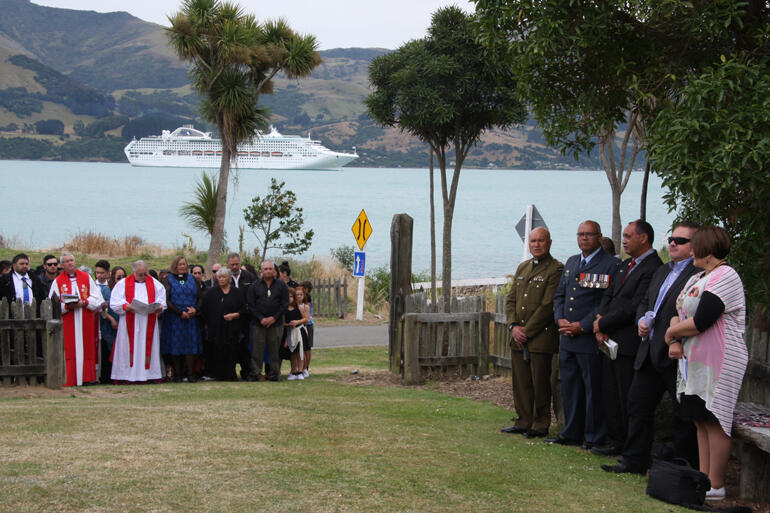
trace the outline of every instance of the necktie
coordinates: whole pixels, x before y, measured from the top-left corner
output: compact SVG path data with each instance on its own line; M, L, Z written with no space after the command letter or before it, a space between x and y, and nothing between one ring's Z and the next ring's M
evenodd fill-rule
M624 282L627 277L636 264L636 260L634 259L632 259L626 272L624 276L622 281Z
M586 259L581 259L580 266L580 268L581 270L585 268L587 263Z
M27 278L25 277L21 277L21 278L23 285L23 303L29 303L29 285L27 282Z

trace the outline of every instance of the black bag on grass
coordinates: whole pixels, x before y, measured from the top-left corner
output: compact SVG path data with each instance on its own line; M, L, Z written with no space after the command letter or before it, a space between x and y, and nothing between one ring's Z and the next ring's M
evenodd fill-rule
M651 468L646 493L655 498L670 503L685 506L700 506L704 504L706 492L711 488L708 476L691 467L687 461L681 458L676 458L669 461L661 459L654 459Z

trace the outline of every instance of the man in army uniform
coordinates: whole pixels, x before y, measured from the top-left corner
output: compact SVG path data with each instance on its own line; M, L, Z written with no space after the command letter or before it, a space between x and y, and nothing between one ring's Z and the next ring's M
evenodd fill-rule
M523 433L526 438L545 437L549 431L550 419L552 355L558 351L559 335L553 313L553 298L564 266L550 255L551 240L549 231L544 228L537 228L531 231L529 238L529 250L533 257L519 265L513 280L513 284L506 300L506 316L511 336L512 383L515 408L518 418L513 426L502 429L503 433Z
M571 256L566 263L554 297L554 316L561 335L559 351L559 366L562 385L562 397L565 416L565 426L555 438L547 439L546 442L567 445L580 445L589 450L595 445L602 443L606 434L602 401L602 362L594 332L593 323L603 296L614 276L620 262L601 249L602 234L599 224L594 221L585 221L578 227L577 240L581 253Z

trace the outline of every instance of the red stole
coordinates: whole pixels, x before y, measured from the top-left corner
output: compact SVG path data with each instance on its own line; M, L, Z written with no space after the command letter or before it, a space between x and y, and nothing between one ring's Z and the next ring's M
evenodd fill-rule
M81 325L83 341L82 383L96 381L96 358L98 342L95 327L95 316L93 312L84 307L79 309L82 313L82 320ZM63 386L77 386L77 371L75 329L75 310L62 311L64 347L65 353L66 381ZM60 296L64 294L78 294L83 301L87 301L90 294L90 279L88 274L76 269L76 276L77 290L72 291L71 277L62 272L55 280L59 288Z
M145 359L145 369L149 369L152 347L153 337L157 320L157 313L153 313L148 315L145 346L146 350ZM130 366L133 367L134 349L134 336L135 316L135 312L126 312L126 324L129 342L130 360ZM126 302L129 304L134 300L135 294L135 276L133 274L126 278L125 291ZM145 285L147 293L147 303L152 304L155 300L155 287L152 277L148 275L145 279Z

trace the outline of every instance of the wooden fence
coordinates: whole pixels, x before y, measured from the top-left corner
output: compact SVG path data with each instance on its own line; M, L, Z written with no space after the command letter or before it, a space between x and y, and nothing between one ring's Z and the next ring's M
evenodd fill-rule
M314 317L333 317L344 318L347 311L348 296L347 292L347 281L344 277L342 280L338 279L317 279L312 281L313 289L311 294L313 301L313 313Z
M750 358L740 396L740 401L755 403L770 408L770 341L768 333L755 329L748 329L745 336Z
M486 311L485 298L481 296L471 296L463 298L452 296L450 313L434 313L427 302L425 293L417 293L406 297L404 314L399 324L398 336L401 346L404 380L406 384L419 383L425 374L445 373L485 375L489 373L489 353L490 323L495 322L495 314ZM443 311L443 304L440 300L437 306L438 312Z
M40 304L40 315L36 316L36 307L35 303L22 306L20 302L15 301L9 304L4 297L0 302L0 383L5 387L16 385L36 385L42 379L48 388L60 388L64 381L64 363L62 329L62 321L54 319L54 313L51 301L47 299Z

